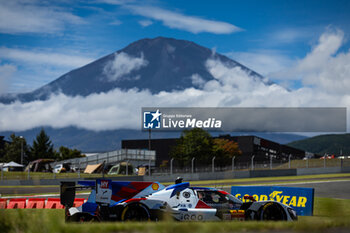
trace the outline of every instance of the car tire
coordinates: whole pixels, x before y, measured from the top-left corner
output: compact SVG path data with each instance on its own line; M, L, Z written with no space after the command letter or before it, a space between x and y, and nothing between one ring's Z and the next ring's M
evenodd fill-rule
M123 221L149 221L150 219L150 214L148 210L148 208L141 204L133 204L125 207L122 212L121 219Z
M285 212L283 208L280 204L272 202L268 202L261 207L259 211L259 219L265 221L283 221L287 220L287 217Z

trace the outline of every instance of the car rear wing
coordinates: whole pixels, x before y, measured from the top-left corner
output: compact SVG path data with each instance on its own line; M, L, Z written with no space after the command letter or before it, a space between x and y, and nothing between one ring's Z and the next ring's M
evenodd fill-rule
M95 186L78 186L77 187L76 182L70 182L62 181L60 187L60 201L63 206L68 207L72 207L74 202L76 191L76 190L80 190L87 189L95 188Z

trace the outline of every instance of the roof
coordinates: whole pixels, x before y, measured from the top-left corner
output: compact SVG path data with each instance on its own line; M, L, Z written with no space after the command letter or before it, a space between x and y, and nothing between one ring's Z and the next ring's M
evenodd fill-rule
M101 163L99 164L87 165L85 170L84 173L92 174L93 173L98 171L102 167L103 163Z
M15 162L11 161L11 162L4 164L3 167L24 167L24 165L19 164Z

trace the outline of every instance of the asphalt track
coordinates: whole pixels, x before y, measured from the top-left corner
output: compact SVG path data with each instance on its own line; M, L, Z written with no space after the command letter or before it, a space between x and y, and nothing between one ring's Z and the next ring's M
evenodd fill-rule
M315 180L313 179L309 179L304 182L301 180L274 180L273 182L275 186L302 187L315 188L315 197L324 197L333 198L350 199L350 177L335 177L333 178L319 179ZM41 194L46 194L42 196L53 196L47 193L51 193L54 195L59 193L59 186L54 186L20 187L0 187L0 195L13 195L18 196L32 194L30 195ZM230 192L230 187L234 185L265 185L264 183L269 183L269 181L263 181L259 182L253 181L247 181L245 182L240 182L220 183L216 184L216 186ZM78 197L86 197L86 194L77 194ZM200 186L206 186L208 185L202 184ZM213 186L212 182L209 186ZM265 184L269 186L272 184Z

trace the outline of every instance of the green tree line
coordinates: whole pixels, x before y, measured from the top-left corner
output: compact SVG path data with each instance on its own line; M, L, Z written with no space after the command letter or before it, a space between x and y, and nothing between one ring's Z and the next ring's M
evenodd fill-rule
M237 156L241 155L241 151L240 151L237 143L231 140L219 138L212 138L210 134L206 131L202 129L197 128L189 130L184 130L180 138L177 142L176 146L170 151L170 156L175 159L177 163L180 167L189 166L191 165L192 158L195 158L195 162L197 166L206 166L211 164L212 159L215 155L215 163L219 166L226 166L231 163L233 156Z
M10 143L6 143L4 147L0 152L0 158L1 162L8 162L13 161L19 163L21 163L22 152L23 154L23 163L26 164L32 161L39 159L53 159L57 161L73 158L81 157L85 157L85 155L81 154L81 151L74 149L70 149L63 146L59 147L58 151L54 150L54 146L49 137L42 128L40 132L33 141L32 146L28 145L26 139L23 137L12 134L10 136Z

